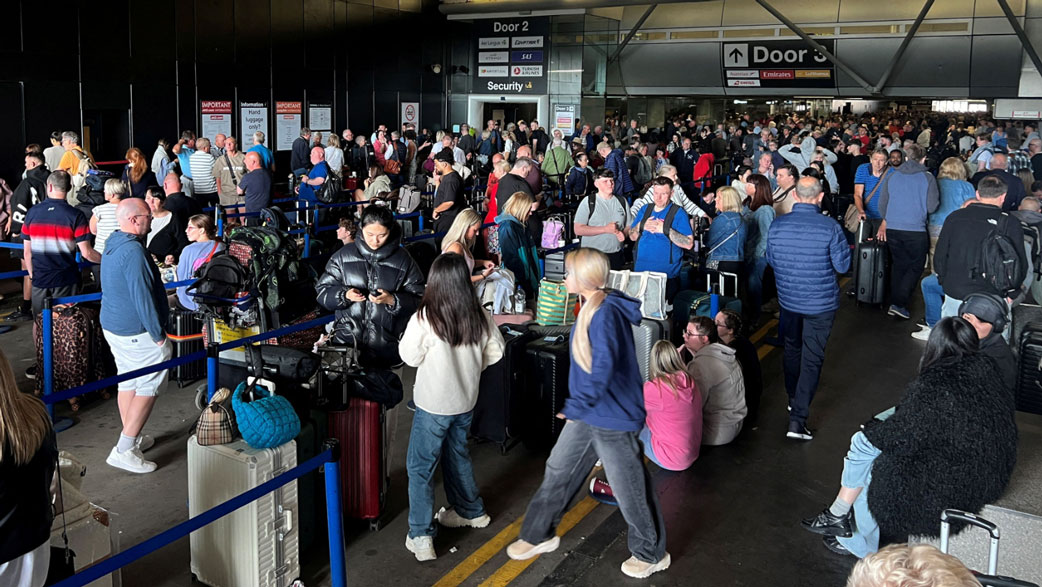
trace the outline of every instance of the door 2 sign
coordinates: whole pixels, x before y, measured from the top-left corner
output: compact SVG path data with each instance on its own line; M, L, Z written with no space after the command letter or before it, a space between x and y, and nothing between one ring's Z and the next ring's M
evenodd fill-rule
M834 63L802 40L786 40L782 41L757 41L738 43L723 43L722 48L722 59L727 87L733 88L750 87L783 88L834 88L836 84ZM834 40L819 40L830 52L834 52Z

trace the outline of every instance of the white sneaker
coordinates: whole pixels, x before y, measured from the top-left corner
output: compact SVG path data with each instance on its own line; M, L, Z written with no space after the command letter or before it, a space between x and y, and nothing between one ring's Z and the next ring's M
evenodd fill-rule
M408 550L414 554L416 559L421 562L433 560L437 559L433 544L432 536L420 536L413 538L407 537L405 545Z
M443 526L453 528L465 527L480 528L484 528L488 526L491 520L487 513L472 519L463 518L452 508L446 509L443 506L435 516L438 522Z
M510 558L516 560L526 560L534 557L540 554L552 552L558 548L560 543L560 539L557 535L550 539L535 545L519 539L507 547L507 553Z
M932 330L930 326L920 326L920 330L915 332L911 333L911 337L923 341L928 341L929 337Z
M639 579L647 578L654 573L665 570L671 565L671 559L668 551L663 558L656 563L648 563L640 560L635 557L631 557L622 563L621 567L621 571L628 576Z
M119 453L114 446L106 460L108 465L134 473L140 474L153 472L158 466L153 462L145 460L139 449L136 447L130 449L123 453Z
M154 438L146 434L138 435L135 446L142 453L147 451L154 446L155 443Z

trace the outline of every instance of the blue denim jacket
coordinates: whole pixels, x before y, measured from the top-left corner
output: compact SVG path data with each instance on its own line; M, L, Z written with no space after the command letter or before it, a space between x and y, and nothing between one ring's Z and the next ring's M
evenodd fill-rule
M710 226L706 247L711 251L708 255L707 260L712 261L743 261L747 229L744 221L738 212L723 212L716 217Z

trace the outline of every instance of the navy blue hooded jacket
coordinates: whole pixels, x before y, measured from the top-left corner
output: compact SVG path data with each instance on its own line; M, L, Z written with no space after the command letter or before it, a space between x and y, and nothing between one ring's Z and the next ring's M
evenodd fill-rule
M836 310L839 306L839 291L836 273L844 273L849 269L851 260L850 250L842 229L837 221L821 214L819 207L813 204L797 202L790 213L776 218L769 228L766 255L768 263L774 268L780 306L788 311L806 315L814 315Z
M643 383L636 355L632 327L641 322L640 301L610 290L603 303L593 315L588 332L592 347L592 373L585 372L576 362L573 353L569 373L569 397L565 401L562 411L567 418L581 421L596 427L622 431L641 431L646 417L643 395ZM572 335L574 340L574 325Z
M605 160L604 168L611 170L614 174L615 180L613 193L617 195L627 195L634 191L635 189L631 178L621 149L613 149Z
M103 329L119 336L132 336L147 332L153 341L157 343L165 337L164 327L167 323L169 311L167 295L157 265L153 263L142 242L138 237L121 231L115 231L109 236L102 258L101 269L102 303L100 321Z

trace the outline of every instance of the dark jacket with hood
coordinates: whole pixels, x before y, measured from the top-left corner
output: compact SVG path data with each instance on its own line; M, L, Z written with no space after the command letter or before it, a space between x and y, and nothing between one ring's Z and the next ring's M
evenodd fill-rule
M628 195L636 189L630 176L622 150L616 148L610 152L604 163L604 167L610 170L614 173L615 180L613 193L617 195Z
M317 301L326 310L335 311L334 339L339 342L358 341L363 366L388 367L402 363L398 351L398 342L419 302L424 290L425 277L407 251L400 246L401 230L395 225L383 246L373 251L361 237L344 246L331 257L316 285ZM367 294L375 294L378 289L391 293L395 299L394 305L375 304L368 301L353 302L346 299L346 293L352 287Z
M592 347L592 368L589 374L579 366L572 355L569 373L569 395L561 411L570 419L580 420L589 425L612 430L639 432L644 425L646 414L643 395L643 383L634 349L633 327L641 323L640 302L611 289L601 305L593 315L588 332ZM571 332L573 341L575 325Z
M883 422L867 425L863 433L881 452L874 463L868 497L869 509L879 524L883 537L905 541L909 535L938 536L940 511L948 507L974 513L1000 497L1008 484L1016 461L1017 432L1011 395L1003 386L995 362L982 352L931 366L913 381L895 413Z
M528 298L535 297L538 291L540 278L536 245L530 233L526 228L516 217L504 212L495 218L500 244L502 264L514 273L516 283L521 286Z
M25 179L20 182L13 192L11 198L12 218L11 233L16 235L20 233L26 214L31 207L47 198L46 187L46 181L49 173L45 166L41 165L27 171Z

